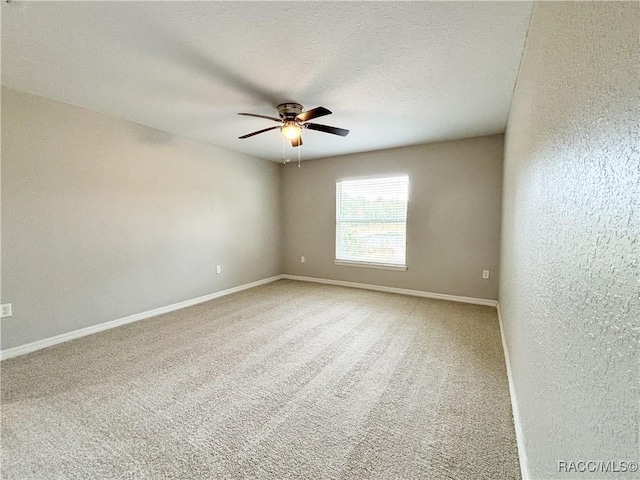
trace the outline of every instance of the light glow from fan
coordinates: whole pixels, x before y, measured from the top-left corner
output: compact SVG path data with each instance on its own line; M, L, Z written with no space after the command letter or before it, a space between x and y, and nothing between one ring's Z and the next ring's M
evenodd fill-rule
M294 122L287 122L282 128L281 126L281 131L284 137L291 139L295 139L300 137L301 133L301 128Z

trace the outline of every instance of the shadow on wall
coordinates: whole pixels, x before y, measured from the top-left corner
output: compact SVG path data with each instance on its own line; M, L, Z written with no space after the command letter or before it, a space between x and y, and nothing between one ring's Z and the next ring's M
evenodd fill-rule
M174 135L152 128L141 125L135 124L135 136L141 143L149 145L166 145L170 144L175 137Z

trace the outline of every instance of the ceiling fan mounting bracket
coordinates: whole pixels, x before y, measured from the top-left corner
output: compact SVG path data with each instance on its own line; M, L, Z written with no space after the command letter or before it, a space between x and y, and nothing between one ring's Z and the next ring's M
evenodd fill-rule
M294 120L296 116L303 112L303 105L296 103L283 103L278 105L277 109L280 117L284 120Z

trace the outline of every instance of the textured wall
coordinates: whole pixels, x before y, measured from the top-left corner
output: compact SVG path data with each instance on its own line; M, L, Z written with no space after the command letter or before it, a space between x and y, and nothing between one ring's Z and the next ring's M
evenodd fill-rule
M639 397L638 331L640 315L638 259L640 244L640 165L638 149L638 89L640 3L542 2L535 5L507 129L505 154L500 301L531 478L639 478L639 474L577 474L558 472L558 461L585 460L638 461Z
M8 348L92 325L182 301L280 273L279 165L186 139L90 111L8 89L2 89L2 301L13 304L14 316L2 320L2 348ZM215 265L223 265L223 275L215 275Z
M304 162L299 169L294 163L284 166L282 186L284 242L283 269L285 273L346 281L357 282L488 299L497 299L503 145L503 135L483 137L337 157ZM336 181L346 178L406 174L410 176L410 193L407 226L407 271L394 271L334 265L335 253L335 214ZM489 269L492 273L490 280L482 280L482 269ZM301 255L306 256L306 264L299 263Z

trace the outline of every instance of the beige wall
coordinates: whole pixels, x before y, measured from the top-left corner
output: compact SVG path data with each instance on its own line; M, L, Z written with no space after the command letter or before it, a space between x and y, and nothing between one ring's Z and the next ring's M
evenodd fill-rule
M300 168L291 163L283 168L282 188L283 238L283 273L330 279L357 282L488 299L497 299L501 185L502 179L503 135L494 135L469 139L345 156L304 162ZM410 194L407 230L407 271L403 272L333 265L335 250L335 181L351 177L405 174L410 176ZM481 278L483 268L492 271L488 281ZM300 256L306 256L306 264L300 263Z
M8 348L214 292L280 273L279 165L239 154L61 103L2 88L2 302L13 304L14 316L2 320L2 349ZM222 275L215 275L215 265L223 266Z
M639 397L638 331L640 316L639 282L640 212L640 162L638 150L638 89L640 4L636 2L536 2L506 133L500 300L517 401L531 478L638 478L636 474L573 473L559 472L558 461L638 461Z

